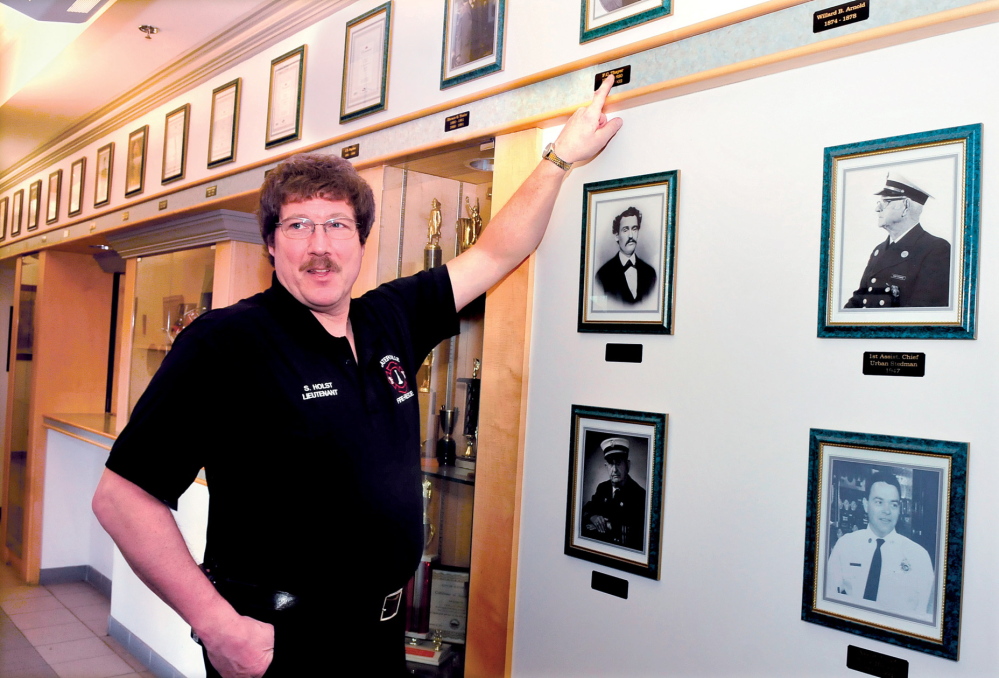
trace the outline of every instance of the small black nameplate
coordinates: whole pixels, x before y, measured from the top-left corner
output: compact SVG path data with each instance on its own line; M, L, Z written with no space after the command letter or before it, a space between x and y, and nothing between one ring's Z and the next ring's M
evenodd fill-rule
M918 377L923 377L925 373L925 353L897 353L865 352L863 359L863 375L870 375Z
M813 14L813 33L816 33L840 27L868 19L870 0L856 0L838 6L818 11Z
M621 344L607 343L605 350L605 362L612 362L642 363L643 355L643 344Z
M606 77L612 75L614 79L613 87L630 83L631 69L631 65L626 65L621 67L606 71L596 74L594 84L594 90L598 89Z
M847 668L882 678L908 678L908 661L877 652L849 645L847 656Z
M603 592L624 599L628 599L628 581L599 572L593 570L591 580L591 588L597 591Z
M445 119L445 126L444 131L448 132L469 126L470 112L466 111L461 113L450 116Z
M358 144L354 144L342 148L341 153L342 158L347 159L355 158L359 156L359 142Z

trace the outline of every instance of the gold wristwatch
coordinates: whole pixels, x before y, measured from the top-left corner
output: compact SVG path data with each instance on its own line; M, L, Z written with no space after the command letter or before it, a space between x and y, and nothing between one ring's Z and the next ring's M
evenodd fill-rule
M542 155L542 158L551 162L563 170L567 171L572 167L572 163L567 162L560 158L555 152L553 143L549 143L545 148Z

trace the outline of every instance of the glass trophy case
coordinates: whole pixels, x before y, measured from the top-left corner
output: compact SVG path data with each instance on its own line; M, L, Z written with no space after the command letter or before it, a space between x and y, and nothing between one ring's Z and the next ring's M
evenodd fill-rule
M199 315L211 309L215 264L215 245L137 258L129 379L128 413L131 414L135 404L159 367L178 333Z
M469 590L478 426L478 403L480 374L489 367L482 364L484 296L462 310L460 335L438 345L423 363L416 377L422 418L421 425L425 546L423 559L406 592L407 657L411 671L420 676L462 676ZM442 265L474 244L480 231L487 227L491 209L492 143L486 143L384 169L378 255L378 283Z

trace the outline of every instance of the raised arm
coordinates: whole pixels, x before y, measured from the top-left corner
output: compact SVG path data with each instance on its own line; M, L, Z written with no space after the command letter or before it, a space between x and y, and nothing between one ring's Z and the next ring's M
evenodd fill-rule
M456 305L459 310L497 283L528 257L538 247L547 228L555 200L566 172L550 161L541 160L532 173L490 222L473 247L447 263ZM603 107L614 80L608 76L596 92L590 104L577 110L571 117L554 143L555 154L567 163L585 162L595 156L619 130L623 123L619 118L608 119L603 112Z
M91 504L100 523L113 539L138 577L192 627L205 645L212 663L225 678L254 678L263 675L272 658L274 637L273 626L238 614L227 601L220 596L194 561L168 507L127 479L106 468Z

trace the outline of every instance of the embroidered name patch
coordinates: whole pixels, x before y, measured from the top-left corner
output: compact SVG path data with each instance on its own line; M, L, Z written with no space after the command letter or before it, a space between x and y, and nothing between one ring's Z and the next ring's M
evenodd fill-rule
M332 382L325 382L309 385L303 385L303 392L301 396L303 400L333 396L338 395L338 389L332 388Z

